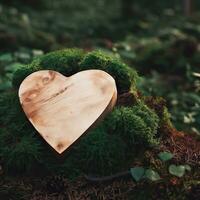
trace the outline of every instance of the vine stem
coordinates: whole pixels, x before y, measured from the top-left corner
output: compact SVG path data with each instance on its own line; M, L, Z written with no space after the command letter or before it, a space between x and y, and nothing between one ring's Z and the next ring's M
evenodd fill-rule
M113 179L117 179L123 177L129 177L131 175L130 170L121 172L118 173L113 175L100 177L96 177L89 175L84 175L85 179L90 182L101 182L112 181Z

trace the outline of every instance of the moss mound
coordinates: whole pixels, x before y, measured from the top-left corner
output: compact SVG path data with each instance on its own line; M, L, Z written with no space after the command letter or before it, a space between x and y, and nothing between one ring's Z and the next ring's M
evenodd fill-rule
M149 148L159 143L158 131L162 118L153 107L147 106L145 101L137 96L137 90L135 86L138 77L136 71L114 57L104 54L103 52L97 51L86 53L78 49L67 49L49 53L38 58L28 65L17 70L14 75L13 80L13 90L5 93L0 96L0 125L2 128L0 134L0 154L5 172L14 173L20 172L33 173L33 169L37 175L37 169L40 168L40 172L51 173L62 173L72 178L83 173L91 173L99 175L111 174L126 168L133 160L136 157L142 152L142 148ZM55 155L50 148L37 133L25 116L21 108L17 95L17 89L25 77L35 71L42 69L50 69L55 70L67 76L71 75L82 70L90 69L94 68L104 70L113 76L116 81L119 96L129 92L135 95L136 100L133 105L125 106L116 106L113 112L108 115L105 120L103 120L99 126L86 135L80 138L78 142L72 146L69 152L66 152L66 157L62 160Z
M125 92L130 90L131 86L135 87L134 86L137 79L137 75L136 71L130 68L125 64L119 60L112 56L107 55L99 51L94 51L90 53L86 54L80 49L66 49L68 50L63 50L52 52L42 56L34 61L29 65L21 68L16 71L13 78L13 86L17 89L25 77L35 71L42 69L49 69L58 71L66 76L70 76L73 74L83 70L92 69L99 69L103 70L107 72L115 78L119 93Z
M149 146L158 144L158 140L156 138L159 120L158 116L144 104L142 103L138 103L137 105L130 107L120 107L115 109L105 120L105 122L110 133L112 133L120 136L124 139L128 145L129 143L129 147L133 147L136 145L145 145Z

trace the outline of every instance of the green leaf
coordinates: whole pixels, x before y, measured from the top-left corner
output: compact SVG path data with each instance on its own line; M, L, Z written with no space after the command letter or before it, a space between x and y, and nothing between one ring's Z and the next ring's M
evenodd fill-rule
M161 179L159 174L155 171L151 169L147 169L145 173L145 177L152 181L156 181Z
M187 171L191 171L191 167L187 164L185 165L184 166Z
M10 53L7 53L0 55L0 61L5 62L11 62L12 60L12 55Z
M173 164L169 166L169 173L173 175L178 177L182 177L185 173L185 169L186 169L184 165L181 165L177 166Z
M135 180L136 181L138 182L139 181L143 178L145 171L143 167L133 167L135 168L131 168L130 171L132 176Z
M173 158L173 154L169 152L160 152L158 155L159 158L163 161L167 161Z

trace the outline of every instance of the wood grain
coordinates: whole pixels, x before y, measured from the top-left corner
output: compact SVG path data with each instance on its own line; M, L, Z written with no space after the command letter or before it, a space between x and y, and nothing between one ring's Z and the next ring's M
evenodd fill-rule
M90 70L82 71L70 77L66 77L56 71L48 70L41 70L33 73L25 78L21 84L19 90L19 96L22 107L27 117L36 129L47 142L50 145L60 154L64 151L72 144L89 128L99 119L112 110L116 102L117 95L117 91L114 79L110 75L103 71L99 70Z

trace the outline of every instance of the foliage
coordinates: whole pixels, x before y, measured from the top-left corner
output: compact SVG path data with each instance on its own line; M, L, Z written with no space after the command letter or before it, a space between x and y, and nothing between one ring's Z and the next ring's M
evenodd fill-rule
M160 180L160 175L155 171L151 169L147 169L145 172L145 177L152 181L156 181Z
M126 59L128 63L135 66L139 72L145 75L145 78L141 78L137 83L137 85L142 92L146 95L159 96L165 97L167 105L171 114L171 118L173 122L178 130L185 130L199 134L199 123L197 122L199 118L199 94L199 77L194 75L199 72L199 50L198 46L200 41L199 34L199 29L196 23L197 18L185 19L176 15L176 20L174 20L175 16L172 12L171 17L162 18L160 24L155 17L152 21L150 17L144 22L146 27L143 31L144 35L128 35L125 39L114 44L114 46L111 50L120 57Z
M154 95L165 96L166 100L164 105L168 105L169 110L171 114L170 116L166 109L165 112L165 121L170 118L175 125L178 130L187 130L190 132L194 132L198 134L199 130L199 113L200 98L198 94L199 92L198 87L198 78L193 76L190 70L186 73L188 73L188 78L184 78L179 80L177 80L170 82L162 75L157 73L153 73L151 77L143 79L141 83L138 87L143 91L145 95L153 94ZM147 97L145 102L155 108L154 103L156 99ZM163 105L162 104L161 98L157 98L157 101L160 101L159 105ZM161 107L159 107L155 110L162 111ZM160 116L159 112L156 113Z
M143 167L135 167L130 169L132 177L134 178L134 180L138 182L139 181L142 179L145 173L145 171Z
M159 158L163 161L167 161L172 159L173 158L173 154L169 152L160 152L158 155Z
M186 170L191 171L191 169L189 165L179 165L177 166L173 164L169 166L169 173L180 178L181 177L184 175Z
M197 52L198 54L196 43L197 45L197 41L193 38L188 37L184 38L177 39L173 41L173 40L165 44L159 43L159 45L154 47L151 43L148 48L148 46L145 46L143 51L140 50L140 51L139 55L135 58L137 58L136 62L136 66L140 67L143 70L148 71L148 69L154 69L160 72L165 73L182 73L184 74L187 68L187 63L190 63L190 65L195 66L195 59ZM170 65L170 70L169 68Z
M130 169L132 177L134 178L134 180L138 182L139 181L142 179L147 179L153 181L157 181L161 179L159 174L157 174L159 173L151 169L146 169L142 167L135 167Z

